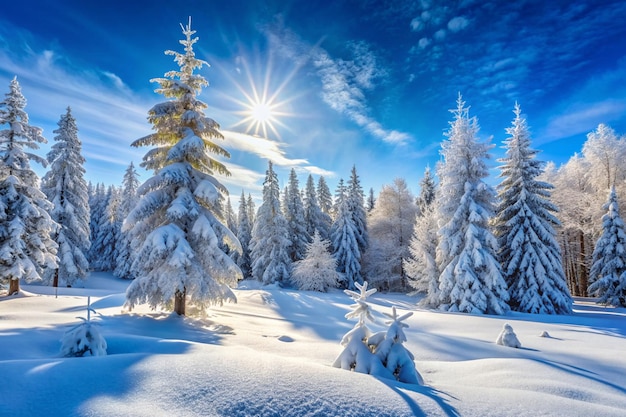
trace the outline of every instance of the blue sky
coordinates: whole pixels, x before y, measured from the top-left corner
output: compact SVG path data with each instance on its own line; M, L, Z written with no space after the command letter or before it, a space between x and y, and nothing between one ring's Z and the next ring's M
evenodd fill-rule
M181 27L190 17L199 40L195 47L196 55L211 65L200 70L210 83L200 96L209 106L205 114L219 122L226 139L222 144L233 156L226 162L233 175L222 179L237 202L242 189L258 197L269 158L274 162L283 185L292 166L298 170L302 187L308 174L324 175L333 190L339 178L346 178L355 164L365 190L391 183L396 176L405 178L415 193L426 165L434 166L459 91L479 121L481 139L493 138L495 158L502 155L501 143L511 122L515 100L519 102L531 128L534 147L543 151L539 158L562 163L581 148L587 133L604 122L620 133L626 133L626 24L626 2L620 1L363 1L312 2L308 1L138 1L24 0L3 4L0 16L0 91L4 95L13 76L18 75L32 124L42 127L50 143L58 120L69 104L76 117L90 181L118 185L130 160L138 165L148 148L130 148L130 142L151 132L146 112L163 98L152 91L157 86L149 81L177 67L165 49L181 50ZM266 135L245 120L255 92L272 106L273 118ZM140 169L142 181L151 175Z

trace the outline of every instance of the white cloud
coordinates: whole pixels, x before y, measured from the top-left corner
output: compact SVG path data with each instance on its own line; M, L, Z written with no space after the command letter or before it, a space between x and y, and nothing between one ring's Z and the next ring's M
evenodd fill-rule
M544 132L541 136L543 142L548 142L572 136L578 134L591 132L599 123L609 123L623 115L626 110L626 100L621 100L611 99L598 102L586 104L570 110L563 114L550 120Z
M271 42L275 43L275 49L297 61L302 63L303 57L307 57L313 65L322 83L321 99L332 109L346 116L375 137L388 143L399 144L410 140L410 135L383 128L380 123L370 116L365 90L376 88L375 81L386 78L386 71L378 66L376 57L365 43L361 42L349 44L352 59L333 58L328 52L319 46L311 48L291 32L279 33L270 31L267 35Z
M222 184L227 187L232 197L240 194L240 190L245 190L246 193L251 192L258 192L262 191L262 186L265 176L264 174L249 169L240 165L230 163L229 161L224 162L231 175L230 177L222 176L219 179Z
M443 41L446 37L446 31L445 29L441 29L437 31L433 35L435 39L439 41Z
M297 166L309 163L306 159L290 159L285 156L285 151L281 149L281 143L265 138L232 131L225 130L221 132L228 143L228 149L235 149L254 154L258 156L272 161L274 164L282 166Z
M96 179L111 184L121 181L123 170L131 160L137 161L145 151L130 147L130 142L151 132L146 119L151 104L131 94L120 78L110 73L68 68L62 65L66 61L53 50L33 51L27 46L18 53L5 50L0 52L0 85L8 86L11 78L16 75L27 100L26 110L33 124L44 129L44 135L50 143L42 148L41 153L45 153L54 138L52 131L57 128L57 122L68 106L72 107L72 112L76 120L86 159L87 177L97 171L96 164L119 165L109 170L119 177ZM102 75L110 82L103 82Z
M456 16L458 17L454 17L449 21L447 26L450 31L454 32L458 32L466 28L469 24L470 23L468 19L462 16Z
M420 18L415 18L410 22L411 30L416 32L422 29L424 25Z
M428 47L431 43L432 42L429 38L423 37L418 42L418 46L420 49L424 49Z
M334 173L323 168L311 165L307 159L292 159L287 157L285 152L282 148L286 145L276 141L261 137L232 131L224 130L222 132L227 142L226 148L230 150L237 150L252 154L268 160L278 166L294 168L317 175L334 176Z

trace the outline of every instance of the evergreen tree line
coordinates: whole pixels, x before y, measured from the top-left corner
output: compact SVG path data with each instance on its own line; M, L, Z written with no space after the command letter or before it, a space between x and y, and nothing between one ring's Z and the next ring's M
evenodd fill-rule
M86 184L78 130L70 108L61 117L52 149L45 159L26 151L46 142L40 129L29 125L19 84L15 78L0 106L0 124L8 127L0 132L0 278L12 294L19 290L19 279L69 285L85 278L89 269L113 271L119 277L133 280L126 295L129 308L139 303L170 306L183 315L187 301L199 308L235 298L230 289L241 278L252 278L264 283L325 291L333 287L355 290L366 280L379 289L423 292L423 305L450 311L503 314L510 309L534 313L569 314L573 295L597 295L603 303L624 305L626 270L623 228L617 198L624 192L626 173L620 166L625 141L603 124L590 134L581 156L576 155L559 169L536 160L537 151L531 149L529 129L518 105L505 144L506 156L500 160L501 182L495 189L487 183L490 143L478 139L479 125L459 95L436 172L439 183L427 168L418 198L413 196L403 178L383 187L376 199L371 188L367 199L354 166L347 181L340 179L333 198L324 177L308 177L303 189L293 168L283 191L270 161L266 173L261 204L257 211L251 196L242 191L236 214L227 193L214 174L229 175L227 167L210 155L230 156L218 143L222 138L217 122L203 115L207 105L196 98L207 81L193 71L207 64L194 56L191 24L183 27L185 53L169 51L180 68L154 80L167 101L155 105L147 114L155 132L133 142L131 146L152 146L140 165L155 174L141 185L133 163L129 165L121 187ZM30 167L30 160L51 168L41 181ZM603 217L598 201L611 190Z

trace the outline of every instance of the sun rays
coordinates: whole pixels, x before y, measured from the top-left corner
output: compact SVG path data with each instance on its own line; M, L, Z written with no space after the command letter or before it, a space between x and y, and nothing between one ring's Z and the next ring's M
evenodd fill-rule
M267 138L270 134L280 139L279 128L290 129L281 119L296 116L288 111L289 103L295 99L294 94L282 99L278 98L284 95L286 87L297 71L297 67L288 76L274 72L270 61L264 66L264 75L261 82L257 80L262 77L254 77L246 60L240 57L241 71L245 74L248 85L243 85L233 79L234 83L244 99L231 98L235 103L244 109L234 113L244 117L231 127L235 128L241 126L245 127L245 133ZM275 83L278 78L284 80L279 84Z

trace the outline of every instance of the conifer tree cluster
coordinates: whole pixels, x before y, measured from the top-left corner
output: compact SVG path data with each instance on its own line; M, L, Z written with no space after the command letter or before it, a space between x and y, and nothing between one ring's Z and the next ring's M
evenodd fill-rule
M551 185L537 178L543 174L543 163L535 159L537 152L530 148L530 135L519 106L515 105L513 125L505 131L511 136L504 143L507 150L503 163L498 195L484 180L488 175L486 162L491 144L478 141L478 124L459 95L447 135L448 139L442 143L442 160L436 169L440 181L436 189L428 170L423 178L421 195L417 198L418 212L409 249L410 255L404 262L411 286L417 291L424 294L422 305L445 310L472 313L505 314L510 308L523 312L547 314L567 314L571 312L572 299L566 282L556 230L559 223L555 215L557 208L550 200Z
M625 277L621 238L624 233L617 200L625 196L626 170L621 162L626 152L626 141L603 123L589 135L582 152L558 169L535 158L539 152L530 148L530 131L516 103L512 126L506 129L506 156L500 160L500 184L494 188L487 182L491 143L479 139L479 125L459 95L435 171L439 182L427 167L416 198L403 178L382 187L377 197L370 187L367 198L354 165L347 180L339 179L333 198L325 178L309 175L303 188L293 167L283 190L270 160L258 210L251 195L242 190L238 210L234 210L227 188L217 179L230 174L222 160L231 156L218 142L223 139L218 122L204 115L207 105L197 98L209 82L195 71L208 64L195 56L191 22L183 28L183 52L167 51L179 67L153 80L166 100L147 111L154 131L131 145L150 147L140 165L153 174L141 185L133 162L128 167L121 185L87 184L78 128L70 107L60 117L53 147L45 159L30 152L46 141L41 129L30 125L19 83L13 78L0 110L0 210L0 279L12 294L19 291L19 282L41 281L70 286L87 277L89 270L113 271L116 276L130 280L128 307L145 302L153 307L173 305L176 312L184 315L186 303L201 308L235 298L230 290L241 278L252 278L264 283L325 291L335 286L353 291L367 281L381 290L419 292L424 306L454 312L504 314L509 310L542 314L566 314L572 311L572 294L596 296L601 304L624 305ZM50 168L41 181L29 165L33 161ZM600 194L612 190L603 212L597 202Z

